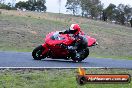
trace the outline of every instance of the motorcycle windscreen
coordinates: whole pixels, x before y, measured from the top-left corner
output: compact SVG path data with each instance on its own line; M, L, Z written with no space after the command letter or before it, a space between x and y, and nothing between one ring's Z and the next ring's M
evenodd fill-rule
M67 45L72 43L70 42L74 41L70 38L69 37L67 34L59 34L59 32L55 32L53 33L48 36L47 36L45 40L47 44L52 45L54 45L62 43L66 44Z
M55 33L51 33L46 36L45 41L47 44L52 46L53 44L53 46L57 44L62 43L65 39L65 37L59 35L59 32L53 32Z

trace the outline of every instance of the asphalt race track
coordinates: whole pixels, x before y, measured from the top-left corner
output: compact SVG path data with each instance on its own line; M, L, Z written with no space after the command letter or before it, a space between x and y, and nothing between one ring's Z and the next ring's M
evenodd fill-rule
M48 58L41 60L37 61L39 60L33 60L31 53L32 52L5 52L1 51L0 54L0 67L4 68L5 67L29 67L33 68L31 67L52 68L74 68L82 66L80 67L86 67L90 68L92 67L96 68L94 67L101 68L125 68L132 69L132 60L127 60L115 59L105 58L107 59L103 58L97 58L89 57L83 61L79 63L73 63L72 60L55 60Z

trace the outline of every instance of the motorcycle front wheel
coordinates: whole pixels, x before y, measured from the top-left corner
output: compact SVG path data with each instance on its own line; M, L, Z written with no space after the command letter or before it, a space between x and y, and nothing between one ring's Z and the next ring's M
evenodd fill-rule
M44 50L43 46L41 45L37 47L33 50L32 54L32 58L33 56L34 60L40 60L46 57L45 55L42 55L42 53Z

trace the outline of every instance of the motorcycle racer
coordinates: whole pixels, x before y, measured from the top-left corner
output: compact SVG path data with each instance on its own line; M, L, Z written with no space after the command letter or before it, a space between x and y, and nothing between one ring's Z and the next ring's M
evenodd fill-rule
M77 24L71 24L70 28L68 29L70 30L66 30L63 32L59 32L59 34L67 34L73 39L73 43L72 44L68 46L68 50L72 51L70 52L75 52L77 57L80 58L80 53L82 53L82 49L86 49L87 47L87 43L88 43L86 38L84 34L81 30L80 26Z
M45 59L47 57L53 59L58 59L73 60L73 62L80 62L85 59L86 59L89 54L89 47L93 46L97 43L96 40L96 39L84 34L81 30L80 26L77 24L72 24L69 29L70 30L61 31L51 32L48 34L46 36L44 40L45 42L37 47L33 50L32 55L34 59L34 60L38 60Z

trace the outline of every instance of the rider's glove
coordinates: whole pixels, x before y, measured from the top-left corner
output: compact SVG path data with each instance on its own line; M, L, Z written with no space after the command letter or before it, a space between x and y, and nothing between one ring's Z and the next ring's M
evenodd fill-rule
M59 34L63 34L63 32L59 32Z

